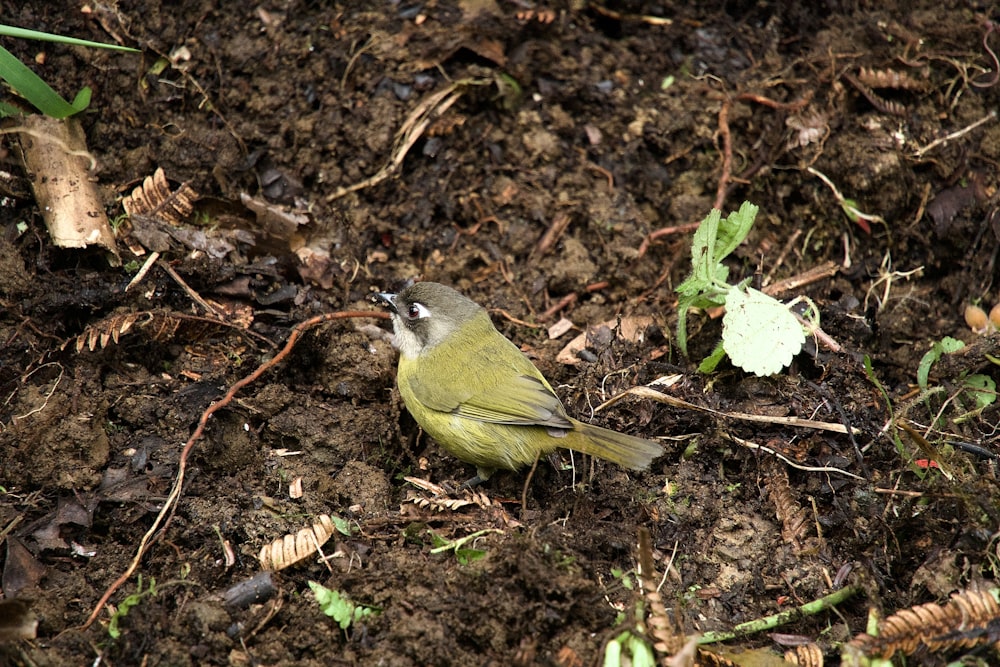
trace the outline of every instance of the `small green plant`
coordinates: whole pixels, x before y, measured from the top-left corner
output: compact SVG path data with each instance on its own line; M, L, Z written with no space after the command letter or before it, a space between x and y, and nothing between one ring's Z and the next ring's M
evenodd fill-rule
M930 371L933 365L945 355L961 351L965 346L965 342L949 337L945 337L941 340L933 343L930 350L924 355L918 365L917 374L918 384L922 391L927 392ZM984 374L977 374L967 375L963 374L959 378L963 388L974 400L976 405L976 410L981 410L997 401L997 389L995 381L990 377Z
M501 530L495 529L484 529L471 534L465 537L454 540L449 540L430 530L435 547L431 549L432 554L442 553L448 551L453 551L459 563L464 565L483 558L487 551L464 546L486 534L497 533L503 534Z
M377 615L381 610L375 607L353 603L346 595L335 590L329 589L314 581L309 581L308 583L315 596L316 600L324 614L334 619L339 625L342 630L346 630L353 624L361 621L370 616Z
M641 636L629 630L625 630L609 642L606 647L602 663L603 667L656 667L657 663L652 649L648 642Z
M85 110L90 103L91 89L87 87L82 88L72 102L67 102L43 80L7 50L0 45L0 77L30 104L44 114L54 118L65 118ZM4 25L0 25L0 36L28 39L130 52L139 52L135 49L78 39ZM16 106L0 102L0 117L20 114L21 110Z
M749 278L734 285L728 283L728 267L721 262L737 248L749 233L759 208L745 201L738 211L723 219L720 211L714 209L701 223L692 240L692 274L675 289L679 293L678 314L678 342L683 352L687 354L686 312L691 308L709 308L725 306L722 340L713 353L700 364L699 372L710 373L727 354L735 366L760 376L772 375L788 365L806 342L803 327L785 304L749 286Z
M129 595L118 605L110 620L108 631L109 636L114 639L118 639L121 635L121 631L119 626L121 621L129 612L134 607L139 605L146 596L152 597L156 595L156 585L155 578L149 577L149 588L143 591L143 581L141 573L138 577L136 592Z

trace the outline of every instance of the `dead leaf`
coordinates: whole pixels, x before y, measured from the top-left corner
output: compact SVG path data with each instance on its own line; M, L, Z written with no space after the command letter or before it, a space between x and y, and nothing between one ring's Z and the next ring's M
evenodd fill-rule
M580 363L579 352L586 349L588 340L594 337L602 328L613 331L619 326L619 320L610 320L590 327L567 344L557 355L557 361L564 364L573 365ZM619 339L637 343L641 341L646 329L653 323L653 318L649 316L632 316L621 319L618 334Z

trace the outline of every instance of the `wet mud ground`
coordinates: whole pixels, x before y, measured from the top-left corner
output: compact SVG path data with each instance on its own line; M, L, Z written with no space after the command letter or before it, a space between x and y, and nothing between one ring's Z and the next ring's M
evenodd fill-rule
M14 135L3 135L0 264L0 515L4 595L29 600L38 638L0 643L0 662L19 665L338 665L590 665L650 607L636 587L637 535L648 529L663 603L679 635L724 630L855 585L861 591L833 609L730 644L780 655L791 642L811 639L834 665L844 643L863 631L870 606L887 614L979 586L995 588L1000 566L1000 497L995 389L972 392L969 377L997 378L998 334L972 332L962 316L968 303L1000 303L996 262L1000 236L997 10L987 2L857 3L709 3L701 5L479 2L234 4L123 2L103 4L0 3L5 23L142 49L129 55L13 39L3 43L66 97L92 86L93 102L79 118L99 167L94 174L118 231L122 266L111 266L102 251L55 248L28 186ZM206 408L280 349L296 323L330 311L379 311L369 297L415 278L450 284L489 309L496 323L544 372L573 416L664 443L665 455L641 473L577 456L540 461L535 472L499 473L457 509L405 480L408 476L454 488L474 473L421 434L394 390L395 357L383 318L338 320L304 331L290 354L214 414L186 460L185 483L165 526L154 523L177 477L181 452ZM832 267L777 294L810 297L839 352L813 342L780 374L760 379L724 363L709 376L695 370L722 333L718 314L689 314L690 358L676 346L676 287L690 272L691 229L715 206L729 212L746 199L762 209L749 238L727 262L733 280L753 277L763 287ZM226 591L261 572L260 548L325 514L344 520L322 552L273 575L273 596L250 604L227 604ZM122 199L160 167L172 188L191 187L195 208L167 234L164 220L122 222ZM318 609L309 580L378 610L343 629ZM923 650L907 664L994 663L995 648ZM663 378L658 390L714 413L631 396L596 412L605 399ZM932 366L925 390L916 381L922 357L947 336L967 344ZM159 528L136 570L98 607L153 525ZM608 321L586 341L587 352L562 363L558 354L579 332ZM162 254L135 288L124 291L155 244ZM788 426L786 416L841 425L842 432ZM434 548L479 532L468 553ZM640 322L641 337L618 336L619 323ZM564 317L573 326L553 339L548 331ZM731 418L735 412L773 418L763 423Z

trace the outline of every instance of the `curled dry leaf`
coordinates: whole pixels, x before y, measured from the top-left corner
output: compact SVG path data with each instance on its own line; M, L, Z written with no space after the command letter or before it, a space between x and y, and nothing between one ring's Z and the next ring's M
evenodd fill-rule
M557 355L557 361L564 364L575 365L581 362L578 353L586 348L588 337L603 327L613 331L617 329L618 337L623 340L634 342L641 342L646 329L653 323L653 318L648 316L633 316L621 318L619 327L619 320L610 320L591 327L568 343Z
M324 514L319 516L312 526L302 529L293 535L289 534L264 546L261 550L258 558L265 569L277 571L284 569L298 562L307 558L318 551L321 546L327 542L336 529L329 515Z

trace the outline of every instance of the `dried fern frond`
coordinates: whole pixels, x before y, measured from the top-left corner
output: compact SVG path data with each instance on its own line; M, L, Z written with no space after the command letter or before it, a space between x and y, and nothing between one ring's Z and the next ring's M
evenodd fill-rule
M336 529L329 515L324 514L319 516L312 526L300 530L296 533L286 535L282 538L277 539L263 547L258 557L263 568L267 570L281 570L307 558L318 551L329 539Z
M926 89L926 83L914 77L907 73L889 69L878 69L861 67L857 75L858 80L869 87L877 89L887 89L920 91Z
M186 341L197 341L224 329L240 328L226 322L200 317L166 311L138 311L140 312L114 314L86 327L80 335L64 343L63 350L75 339L75 350L79 353L86 349L93 350L106 348L110 343L118 344L122 335L140 331L149 339L156 342L166 342L175 338L179 329L184 326L183 334Z
M122 203L124 209L129 216L142 215L158 218L174 225L179 225L191 215L194 209L194 203L199 197L198 193L186 183L172 191L162 168L157 168L152 176L147 176L141 185L135 188L131 194L123 198Z
M910 655L921 649L932 652L952 652L991 644L1000 650L1000 589L968 590L953 594L950 600L943 605L928 603L899 611L880 623L878 636L863 634L850 641L850 647L869 656L877 656L888 659L898 652Z
M446 510L454 511L474 503L470 500L453 498L447 497L435 497L429 498L416 495L413 491L409 491L405 502L414 504L422 508L429 508L440 513Z
M768 476L767 489L768 496L775 507L776 517L782 522L782 539L793 547L797 552L801 551L804 540L808 537L809 528L808 513L793 496L786 468L774 460L770 458L766 471Z

